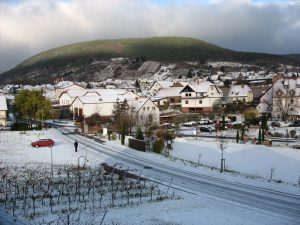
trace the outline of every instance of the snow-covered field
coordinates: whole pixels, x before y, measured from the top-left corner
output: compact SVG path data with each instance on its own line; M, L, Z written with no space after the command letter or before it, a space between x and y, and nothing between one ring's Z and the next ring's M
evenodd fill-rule
M237 172L269 179L271 170L273 170L273 179L291 183L292 184L298 184L300 177L300 150L293 149L288 147L268 147L261 145L228 143L224 153L224 157L226 160L226 168ZM212 167L220 168L221 151L218 147L216 142L206 142L199 140L202 138L180 138L182 139L177 139L174 145L174 150L170 151L172 156L180 159L184 159L198 164L198 163Z
M229 203L218 201L210 197L190 195L177 190L175 194L179 198L156 202L144 203L138 206L133 206L109 208L103 224L117 224L121 225L132 224L144 224L148 225L157 224L161 225L178 224L194 224L221 225L241 224L245 225L264 224L292 224L292 223L269 213L257 212L248 209L243 206ZM75 154L73 142L63 135L56 129L48 129L50 130L26 132L24 135L19 132L0 132L0 163L4 165L19 166L26 165L33 168L37 165L43 167L49 167L51 160L51 149L47 147L41 148L35 148L30 145L31 142L41 138L52 138L56 142L52 149L54 165L59 165L70 164L77 165L79 156L86 154L86 149L83 143L79 143L79 151ZM230 143L225 151L226 164L229 170L233 170L241 173L250 174L268 179L271 168L275 168L274 173L274 179L279 180L293 184L297 183L300 175L300 151L288 148L283 148L267 147L248 144L236 144ZM171 151L172 156L197 163L200 158L200 164L219 168L220 156L220 152L215 143L198 140L191 138L176 139L174 146L174 150ZM108 161L107 156L89 150L88 154L89 164L94 165ZM120 150L129 151L125 146L120 146L119 141L112 141L105 144L109 146L118 147ZM152 153L145 153L137 152L139 155L144 154L154 159L158 159L162 157ZM95 224L100 224L104 212L99 210L98 217L94 220ZM88 218L91 212L82 211L80 216ZM209 173L216 173L209 169L203 168ZM177 163L171 160L169 163ZM278 183L273 185L284 185Z

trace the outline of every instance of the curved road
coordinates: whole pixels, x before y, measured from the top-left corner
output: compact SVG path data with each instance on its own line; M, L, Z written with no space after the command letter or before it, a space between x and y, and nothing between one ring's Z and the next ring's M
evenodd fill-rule
M270 215L273 215L282 219L288 224L300 224L300 188L299 191L299 195L296 195L250 185L229 181L211 176L204 175L175 167L141 157L127 151L123 151L98 143L91 139L74 134L69 134L65 136L72 141L76 139L82 143L86 143L87 147L105 155L109 156L113 159L112 163L119 162L131 168L134 168L140 171L143 171L143 177L152 178L159 177L162 183L167 185L172 177L172 188L177 189L196 195L205 195L217 200L217 201L228 202L233 205L242 207Z

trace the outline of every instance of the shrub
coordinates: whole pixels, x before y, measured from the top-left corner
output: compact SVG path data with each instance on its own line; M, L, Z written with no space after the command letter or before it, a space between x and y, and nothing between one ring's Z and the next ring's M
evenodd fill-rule
M117 140L115 139L117 138L115 133L112 133L111 139L113 140Z
M142 131L140 127L137 128L136 137L135 138L139 140L144 140L144 136Z
M273 132L275 133L271 134L272 137L284 137L284 134L277 132Z
M271 125L273 127L280 127L280 123L278 122L272 122Z
M296 130L290 130L290 136L293 138L295 138L296 134Z
M159 154L162 153L162 152L164 148L164 141L163 139L159 139L155 141L153 145L153 148L154 152Z
M14 131L21 131L36 130L41 130L41 125L31 125L27 123L15 123L11 126L11 130Z

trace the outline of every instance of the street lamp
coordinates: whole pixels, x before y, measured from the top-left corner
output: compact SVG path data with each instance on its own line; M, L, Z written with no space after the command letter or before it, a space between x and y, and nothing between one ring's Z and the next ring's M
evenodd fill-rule
M51 151L51 175L53 179L53 156L52 149L52 145L50 145Z
M41 110L42 112L42 130L43 128L43 109Z

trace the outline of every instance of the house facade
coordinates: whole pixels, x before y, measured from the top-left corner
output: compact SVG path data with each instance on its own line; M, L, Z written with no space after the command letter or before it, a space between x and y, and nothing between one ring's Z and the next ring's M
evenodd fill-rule
M158 107L162 109L172 108L173 109L181 109L181 94L180 92L182 91L183 87L171 87L169 88L163 88L159 89L155 96L155 102L157 102Z
M153 97L159 90L159 89L164 88L168 88L173 85L173 82L165 81L155 81L151 86L148 91Z
M257 106L256 108L260 116L261 115L271 115L273 108L273 87L269 88L265 93L262 97L261 96L260 102Z
M0 96L0 126L6 126L7 122L7 113L8 109L7 106L6 97L4 96Z
M215 85L208 81L204 81L196 85L186 85L182 90L180 93L181 95L181 108L182 112L187 113L206 113L211 111L213 105L216 100L220 100L223 96L223 92Z
M294 119L299 119L300 117L300 78L296 77L284 77L286 78L281 78L276 81L273 85L272 90L272 97L273 95L272 102L272 117L279 120Z
M232 85L230 89L228 95L228 100L230 100L232 102L236 102L251 103L253 100L253 93L251 89L250 89L248 85Z
M111 96L107 95L105 96L85 96L77 97L73 102L70 107L70 109L73 113L73 119L77 119L79 117L85 117L83 118L90 116L95 113L97 113L101 115L102 116L108 117L113 115L113 111L116 103L125 100L125 98L118 96Z
M129 104L136 116L137 122L137 124L141 126L141 127L145 127L151 125L159 125L160 123L160 114L158 106L149 98L142 98L136 101L130 101L128 102Z

